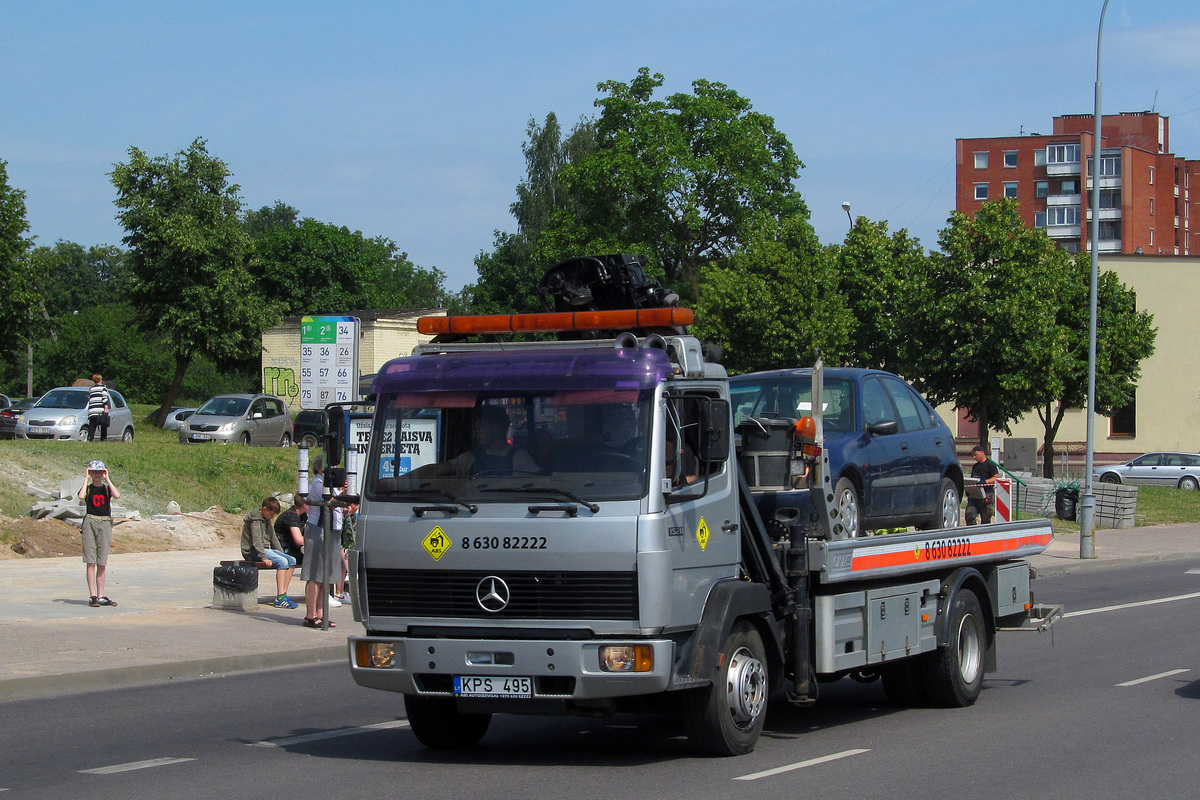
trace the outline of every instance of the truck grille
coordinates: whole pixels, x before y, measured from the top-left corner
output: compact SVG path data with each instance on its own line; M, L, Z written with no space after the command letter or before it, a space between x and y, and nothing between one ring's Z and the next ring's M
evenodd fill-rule
M368 612L373 616L570 620L577 619L629 620L638 619L637 576L635 572L527 572L435 571L386 569L366 569ZM488 611L477 601L477 590L483 580L490 577L500 578L508 588L508 604L498 611Z

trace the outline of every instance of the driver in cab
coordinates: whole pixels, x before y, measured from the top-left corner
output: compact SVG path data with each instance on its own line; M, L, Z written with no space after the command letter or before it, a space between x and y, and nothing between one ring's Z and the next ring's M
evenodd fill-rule
M448 461L426 466L413 472L412 476L442 476L469 477L484 474L504 475L538 473L540 468L526 450L509 444L508 437L510 422L507 412L498 405L485 405L480 408L474 423L472 448Z

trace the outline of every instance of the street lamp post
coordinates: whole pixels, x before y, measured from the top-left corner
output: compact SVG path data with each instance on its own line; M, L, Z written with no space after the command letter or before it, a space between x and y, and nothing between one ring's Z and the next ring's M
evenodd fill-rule
M850 228L852 231L854 224L853 219L851 215L851 205L849 201L843 201L841 205L842 209L846 212L849 222Z
M1104 0L1098 26L1096 56L1096 75L1094 99L1094 136L1092 157L1091 228L1090 232L1091 256L1089 303L1089 338L1086 441L1085 454L1084 491L1080 506L1080 558L1095 558L1095 498L1093 486L1094 440L1094 422L1096 391L1099 220L1101 133L1101 53L1103 25L1109 0Z

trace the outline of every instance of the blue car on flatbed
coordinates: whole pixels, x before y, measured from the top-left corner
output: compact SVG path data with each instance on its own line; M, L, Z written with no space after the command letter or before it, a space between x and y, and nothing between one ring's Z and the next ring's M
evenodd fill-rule
M835 506L842 524L852 537L877 529L913 526L922 529L958 527L964 480L951 431L925 399L904 380L886 371L852 368L825 368L823 404L824 442L828 454ZM743 468L753 487L760 464L768 463L755 454L754 440L768 441L773 431L786 431L797 418L812 415L812 368L756 372L729 379L735 426L743 441ZM790 491L759 493L759 509L764 518L803 526L816 525L817 518L806 486ZM759 484L773 481L759 476Z

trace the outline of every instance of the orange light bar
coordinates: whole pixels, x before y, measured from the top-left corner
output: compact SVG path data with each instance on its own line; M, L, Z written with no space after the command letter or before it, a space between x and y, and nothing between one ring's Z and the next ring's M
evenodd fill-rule
M485 334L540 331L625 330L631 329L684 326L694 324L694 313L691 308L664 308L502 315L421 317L417 321L417 332L426 335L453 334Z

